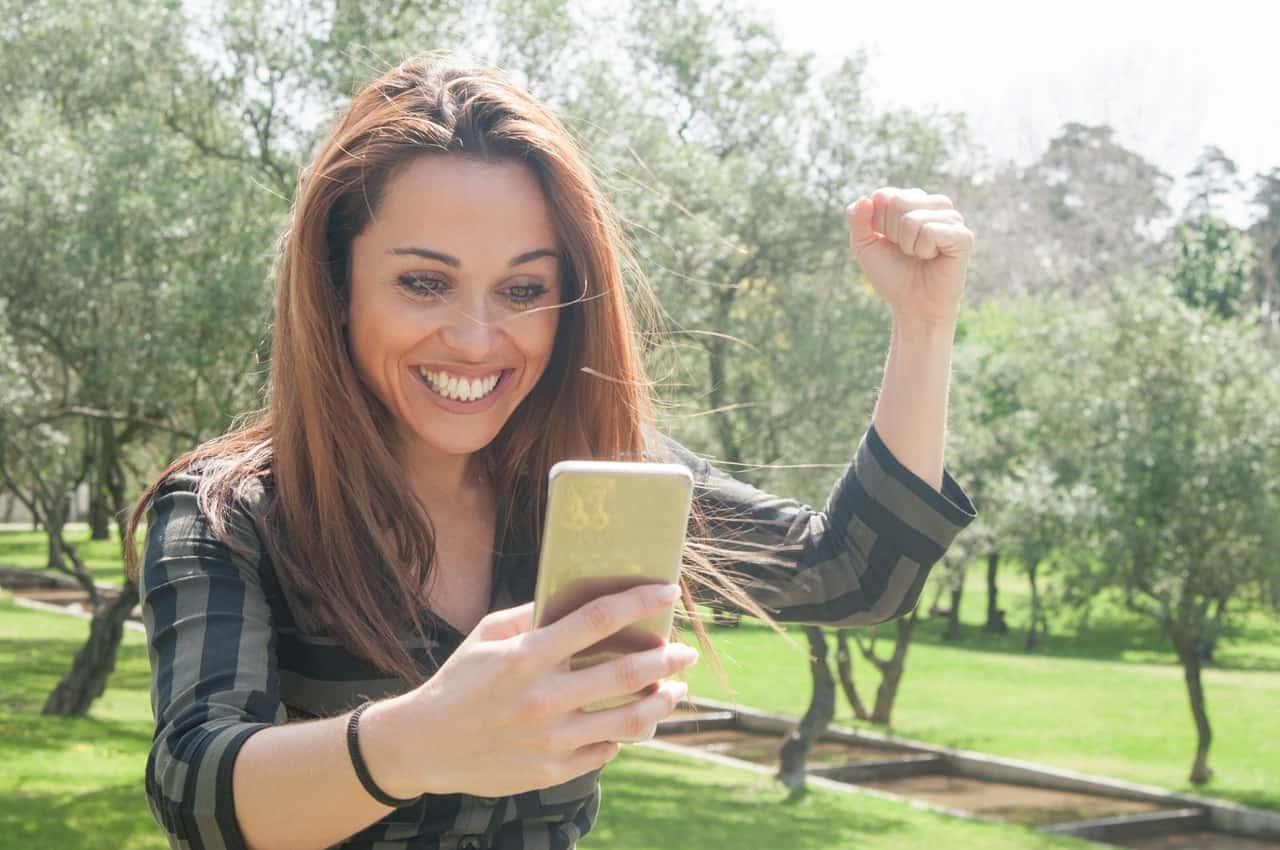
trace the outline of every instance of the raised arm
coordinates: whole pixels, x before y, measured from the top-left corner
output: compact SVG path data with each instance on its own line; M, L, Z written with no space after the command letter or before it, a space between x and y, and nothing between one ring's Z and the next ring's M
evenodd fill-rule
M840 626L863 626L886 621L909 612L916 604L929 573L956 535L977 517L973 504L949 472L944 469L941 493L908 469L891 453L872 424L820 512L793 499L776 497L730 476L670 440L666 445L694 472L696 504L709 521L714 542L732 553L743 553L725 566L749 595L780 621Z
M869 282L890 307L893 332L881 390L869 429L822 511L760 492L675 448L699 479L699 505L714 522L712 532L728 548L744 555L730 566L749 595L781 620L851 626L878 623L907 613L917 602L929 572L961 530L977 517L973 504L944 467L948 387L952 346L968 261L975 239L948 197L886 187L860 199L846 209L851 249Z

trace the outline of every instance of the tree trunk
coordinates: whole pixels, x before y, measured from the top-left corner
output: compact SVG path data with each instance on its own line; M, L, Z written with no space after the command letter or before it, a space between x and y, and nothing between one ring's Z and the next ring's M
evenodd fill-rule
M1039 646L1041 638L1041 626L1043 618L1037 582L1037 576L1039 561L1035 561L1028 565L1027 572L1031 595L1030 620L1025 640L1025 648L1029 651L1034 651Z
M1229 597L1218 597L1214 602L1214 610L1206 629L1199 643L1199 652L1202 665L1210 667L1215 665L1215 651L1217 641L1222 632L1222 624L1226 614Z
M896 699L899 685L905 669L905 660L915 626L917 622L919 609L915 608L908 616L897 620L897 634L892 658L881 667L882 679L877 691L875 705L870 719L873 723L890 725L892 708Z
M807 757L812 744L826 729L834 715L835 697L835 684L827 663L828 648L821 628L807 625L804 630L811 649L810 663L814 684L811 702L799 725L789 736L781 749L778 779L794 792L804 788Z
M740 626L741 622L741 612L734 610L729 610L716 606L712 606L712 621L715 626L726 628L736 628Z
M108 540L110 536L110 511L107 494L103 488L95 487L90 490L90 498L89 513L90 539L95 541Z
M1189 780L1192 784L1199 785L1205 784L1211 779L1213 774L1207 763L1207 759L1212 737L1201 679L1201 664L1200 649L1195 642L1185 641L1175 641L1179 659L1183 668L1192 712L1197 732L1197 748Z
M108 488L111 498L112 514L117 527L118 538L123 544L126 534L130 506L127 499L127 491L126 474L117 457L108 480Z
M951 589L951 606L948 612L948 624L944 636L945 640L953 642L959 641L961 637L960 628L960 607L963 594L963 573L961 573L959 584Z
M71 560L73 567L70 571L80 585L88 595L92 606L96 610L101 602L101 598L92 575L83 560L79 556L75 547L60 536L60 544L65 555Z
M852 658L848 644L848 629L837 629L837 669L840 683L843 691L856 718L864 721L870 719L870 714L856 690L852 674Z
M110 536L110 522L114 499L112 489L113 470L117 464L117 443L114 424L110 420L102 419L96 425L98 433L96 465L91 478L89 520L92 540L108 540Z
M104 692L107 680L114 667L118 648L122 638L124 623L129 613L138 601L138 590L135 583L128 580L119 596L110 602L96 606L90 626L89 638L77 654L71 668L48 697L41 713L48 715L77 716L85 715L93 701Z
M988 589L987 608L987 618L983 630L990 633L1005 634L1009 631L1003 610L998 607L998 587L997 580L999 560L999 552L995 550L988 553L987 582Z
M45 511L44 524L47 541L47 569L63 572L71 572L67 566L64 548L65 543L62 532L67 520L67 511L65 506L49 505Z

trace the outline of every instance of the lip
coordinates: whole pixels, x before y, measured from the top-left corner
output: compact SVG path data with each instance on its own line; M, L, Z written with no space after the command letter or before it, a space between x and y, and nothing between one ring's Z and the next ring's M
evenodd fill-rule
M490 393L480 400L466 402L447 398L435 390L420 373L418 366L409 368L413 377L435 405L449 412L463 414L481 413L491 408L504 393L515 370L507 368L501 369L498 382ZM494 371L491 366L484 369L423 365L428 371L441 370L462 376L474 377L478 378L492 375Z

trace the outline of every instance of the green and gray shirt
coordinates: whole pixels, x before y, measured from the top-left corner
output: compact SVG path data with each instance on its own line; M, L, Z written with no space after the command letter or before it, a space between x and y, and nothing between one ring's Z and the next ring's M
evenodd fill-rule
M229 528L242 546L232 548L216 538L195 500L196 476L177 473L155 493L139 582L152 671L152 700L156 730L146 769L146 789L152 812L174 848L189 850L245 850L231 795L232 765L247 737L274 724L343 714L365 701L404 692L405 682L387 676L332 638L304 631L293 617L290 592L277 575L257 530L270 484L230 516ZM766 548L773 557L763 564L746 559L731 568L749 595L780 621L861 627L899 617L915 606L929 572L958 533L977 517L970 499L946 470L941 493L899 463L871 425L822 511L762 492L721 472L668 439L667 448L694 472L695 497L705 514L719 518L716 535ZM495 799L459 794L423 796L336 845L344 850L569 850L591 828L600 808L599 770L562 784ZM497 552L490 611L532 600L536 560L525 555ZM438 617L429 647L408 638L404 643L429 677L465 637Z

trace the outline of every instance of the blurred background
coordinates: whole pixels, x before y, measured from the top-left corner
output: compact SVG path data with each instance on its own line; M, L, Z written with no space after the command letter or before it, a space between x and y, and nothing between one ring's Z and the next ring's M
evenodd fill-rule
M643 330L666 431L750 483L819 507L868 426L889 342L889 314L850 260L844 206L884 185L949 194L977 236L954 358L946 466L972 496L981 516L954 544L912 616L876 630L789 629L790 643L756 623L705 611L728 683L705 658L690 675L694 695L809 720L785 787L772 780L783 739L762 749L763 775L634 747L607 771L601 822L583 846L636 848L735 842L744 847L1084 847L1080 841L1026 828L1070 819L995 814L977 823L870 796L799 792L810 745L827 722L1222 800L1280 816L1280 304L1280 110L1274 109L1276 13L1259 4L833 4L807 0L415 0L0 0L0 588L0 748L0 847L163 847L141 789L151 731L146 647L120 561L119 524L144 485L171 459L260 405L269 358L274 254L302 168L356 88L421 49L451 48L503 67L567 120L624 220L639 274L655 285L664 309Z

